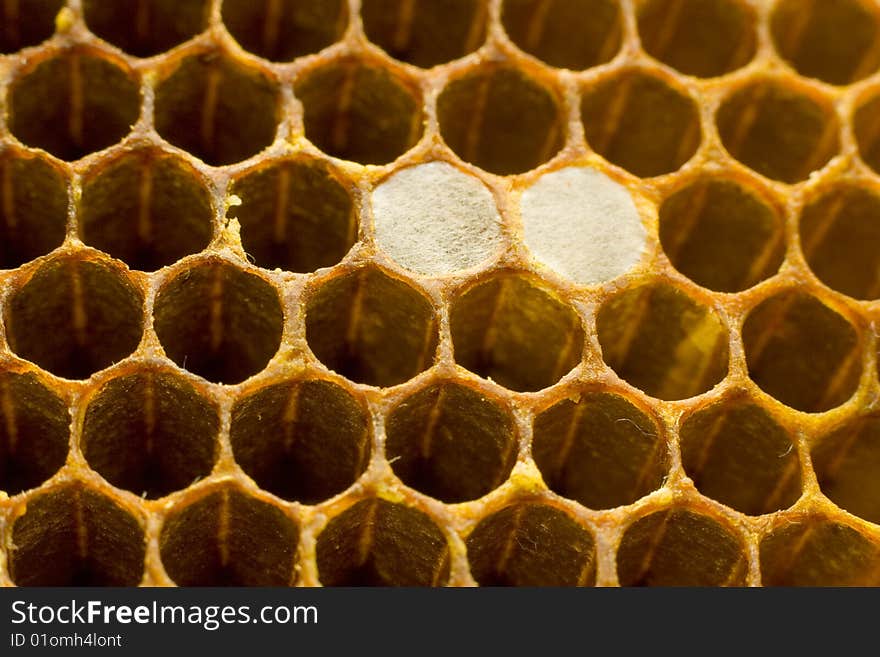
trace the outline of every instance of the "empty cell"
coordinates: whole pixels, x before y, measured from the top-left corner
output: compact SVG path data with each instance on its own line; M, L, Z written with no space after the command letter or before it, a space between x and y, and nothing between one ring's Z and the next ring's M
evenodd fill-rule
M806 94L779 79L767 78L756 80L735 91L723 101L716 114L716 125L724 146L730 155L755 171L769 178L791 184L806 180L812 172L821 168L837 153L839 146L839 124L833 109L828 102Z
M130 587L138 585L143 573L146 542L142 525L130 512L103 495L79 483L72 483L29 499L25 513L14 521L11 530L11 541L15 548L9 551L9 573L17 586L101 586Z
M728 331L713 310L676 288L664 283L651 283L629 289L607 300L600 309L597 319L597 332L604 360L620 377L649 395L664 400L684 399L707 392L725 377L728 367Z
M596 574L596 550L592 534L564 512L551 506L535 503L518 503L507 507L481 520L467 539L468 558L472 576L481 586L594 586Z
M616 560L620 586L744 586L749 564L741 538L730 529L705 515L683 508L675 508L653 513L638 520L627 528L619 545Z
M300 56L315 53L330 45L342 37L348 24L348 6L344 0L224 0L221 6L222 20L229 32L243 48L261 57L275 61L289 61Z
M551 159L563 146L565 139L565 124L562 102L556 91L532 79L517 69L506 66L480 67L452 81L442 91L437 102L437 114L441 135L450 148L462 159L491 173L502 175L524 173Z
M9 298L4 315L7 339L12 350L18 355L59 376L70 379L84 379L131 354L139 344L143 330L143 292L130 281L122 269L110 262L89 256L64 256L47 261Z
M853 129L861 157L874 171L880 173L880 95L874 95L861 103L857 108L853 117Z
M450 321L455 360L462 367L515 391L535 391L553 385L580 362L585 338L581 320L577 312L550 290L528 276L513 273L502 273L486 279L458 294L452 301Z
M664 252L676 268L695 282L711 290L730 293L742 291L775 274L783 261L785 250L784 222L778 208L761 194L730 179L717 177L700 179L676 191L663 201L659 211L659 233Z
M62 244L65 239L68 203L67 179L62 172L39 156L17 156L10 151L5 157L0 157L0 268L12 269L50 252Z
M291 272L305 273L336 264L343 258L357 239L357 217L350 193L351 183L320 160L298 159L279 161L249 171L233 183L232 190L243 202L233 211L241 225L242 246L257 265L270 269L277 268Z
M30 373L3 372L0 376L0 489L11 496L38 486L54 475L64 464L68 453L70 416L66 403L54 392L43 385L37 375Z
M499 400L486 397L469 387L452 382L446 382L424 389L409 397L391 411L386 422L386 455L397 476L409 486L445 502L452 503L476 499L495 489L506 480L516 460L517 444L513 418L508 408Z
M593 509L607 509L632 503L661 486L667 470L666 442L655 420L620 395L608 392L586 391L579 394L576 400L565 399L536 415L533 427L532 454L546 484L555 492Z
M82 0L82 7L85 20L91 32L128 53L140 57L157 55L176 46L203 31L207 26L210 9L210 0L134 0Z
M794 519L781 525L765 536L760 543L760 564L763 586L877 586L880 581L880 550L874 541L870 540L853 528L821 516L811 516Z
M722 75L741 67L751 60L756 50L755 15L751 7L740 0L648 0L640 5L637 18L639 35L643 49L650 55L688 75L711 77Z
M41 61L12 82L9 88L7 111L10 131L25 145L43 149L63 160L74 160L117 143L127 135L138 118L140 102L139 82L135 74L121 62L90 50L71 49Z
M868 0L778 0L769 20L774 44L778 52L802 75L816 78L832 84L843 85L859 80L873 73L880 65L880 18L875 4Z
M331 520L318 536L316 550L319 577L323 586L441 586L446 584L450 572L449 547L444 534L424 512L376 498L362 500Z
M132 269L152 271L171 264L188 255L201 251L209 244L213 231L213 213L210 194L199 174L183 160L156 150L146 149L126 153L84 178L79 206L79 230L82 241L125 262Z
M742 334L749 375L759 387L783 403L797 410L808 412L822 412L838 406L850 398L857 387L861 371L860 354L860 338L855 328L842 316L816 298L805 292L790 290L778 294L764 301L751 311L744 324Z
M415 145L423 133L422 95L414 84L381 67L356 60L332 61L304 74L295 82L294 93L303 105L305 136L316 146L328 155L365 164L381 165L391 162Z
M360 403L341 387L327 380L287 381L271 385L244 396L233 406L230 433L230 439L235 459L240 466L263 489L285 499L311 504L319 503L340 493L353 484L365 470L369 462L371 433L368 414Z
M52 36L55 30L55 17L65 4L65 0L6 0L0 7L0 54L12 53L23 48L36 45Z
M280 347L283 324L283 313L278 294L272 285L256 275L245 272L222 260L210 260L183 271L160 289L154 307L154 327L166 354L181 367L213 382L236 384L261 371Z
M90 466L112 484L151 499L185 488L211 472L216 457L219 426L219 412L216 404L205 398L183 378L170 372L150 369L116 378L104 384L95 396L89 401L83 422L80 447Z
M245 66L222 52L210 51L184 58L172 73L158 83L155 94L155 126L160 135L173 144L196 156L209 165L220 166L242 161L260 152L273 142L280 115L279 93L275 81L256 69Z
M328 368L356 382L383 387L397 385L415 376L431 366L438 341L438 327L432 304L422 293L401 280L391 277L379 269L368 266L327 280L314 289L306 304L306 337L313 354Z
M484 41L487 27L488 3L483 0L434 0L430 2L419 2L415 0L361 0L361 18L368 39L385 50L389 55L399 60L427 68L459 58L476 50Z
M295 522L273 505L253 498L229 485L192 502L186 502L173 509L165 519L159 538L159 550L166 573L180 586L293 586L297 575L297 549L299 530Z
M581 103L581 115L588 144L591 148L610 162L640 177L658 176L678 170L696 152L701 140L701 129L696 105L691 98L655 75L637 70L626 70L613 76L586 90Z
M880 297L880 194L864 185L857 183L842 183L831 188L805 206L800 217L800 231L801 249L811 269L829 287L855 298L870 300Z
M680 430L680 445L683 467L701 493L737 510L753 515L769 513L791 506L801 495L801 475L799 458L791 437L769 414L758 405L744 398L730 398L703 408L686 419Z

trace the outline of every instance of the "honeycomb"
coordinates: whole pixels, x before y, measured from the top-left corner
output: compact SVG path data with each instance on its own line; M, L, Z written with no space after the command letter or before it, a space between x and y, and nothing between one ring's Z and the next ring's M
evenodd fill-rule
M7 0L0 4L0 563L1 585L453 585L872 585L880 583L880 387L877 357L880 277L880 1L867 0Z

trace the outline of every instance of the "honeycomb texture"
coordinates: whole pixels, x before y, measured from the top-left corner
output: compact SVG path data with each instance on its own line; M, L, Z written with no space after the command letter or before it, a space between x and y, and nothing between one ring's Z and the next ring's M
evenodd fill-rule
M0 560L1 585L872 585L880 583L880 397L877 325L880 308L880 2L865 0L7 0L0 5ZM518 200L543 174L586 166L628 190L644 231L645 247L626 272L599 283L581 284L536 259L526 246ZM450 251L426 274L382 249L371 207L372 190L407 168L434 160L458 196L479 182L479 216L496 222L471 252ZM428 225L423 240L442 240L443 231Z

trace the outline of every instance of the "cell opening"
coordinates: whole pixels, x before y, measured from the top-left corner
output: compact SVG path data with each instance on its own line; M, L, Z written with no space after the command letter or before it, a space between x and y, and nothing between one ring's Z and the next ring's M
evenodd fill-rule
M801 495L801 474L799 458L791 437L764 409L746 399L739 398L721 401L695 413L684 422L680 431L680 443L682 462L686 472L701 493L746 514L757 515L773 512L791 506Z
M612 298L601 307L597 319L597 332L604 360L620 377L650 396L665 400L685 399L708 391L726 376L728 367L728 331L715 312L676 288L663 283L652 283L630 289Z
M74 160L117 143L127 135L139 116L140 98L139 83L135 74L120 63L86 51L73 49L45 60L13 82L9 90L8 106L10 130L21 142L29 146L43 149L63 160Z
M84 379L131 354L139 344L143 330L143 292L131 282L118 267L90 257L62 256L43 264L30 279L11 296L5 311L6 334L11 349L19 356L34 363L58 376L70 379Z
M0 373L0 489L11 496L40 485L54 475L64 464L68 453L70 416L66 403L53 392L42 384L35 374Z
M200 158L209 165L220 166L242 161L260 152L273 142L280 113L280 97L275 82L265 75L241 64L223 53L212 51L188 57L181 62L174 72L157 85L155 100L155 126L160 135L173 144Z
M760 564L763 586L877 586L880 581L880 550L876 544L850 527L819 516L814 516L791 521L779 527L763 538L760 544Z
M406 399L391 412L386 423L386 455L395 473L407 485L444 502L455 503L479 498L501 485L511 472L517 456L517 441L513 417L506 407L468 387L447 381L422 390Z
M806 180L812 172L822 168L836 153L839 147L838 122L833 110L828 104L810 97L780 80L762 79L751 83L735 92L723 101L716 115L716 124L723 144L730 155L755 171L769 178L791 184Z
M447 582L450 572L450 560L448 543L442 532L425 513L405 506L375 498L362 500L331 520L318 536L316 549L319 577L323 586L442 586Z
M396 59L427 68L465 56L480 47L486 36L488 7L482 0L443 0L426 3L416 3L411 0L362 0L361 15L366 37Z
M296 524L278 508L232 488L224 488L175 510L165 519L159 538L159 550L165 570L178 586L293 586L297 576L297 549L299 530Z
M455 359L459 365L514 391L536 391L555 384L581 361L585 337L580 318L577 312L551 292L524 276L509 273L495 276L470 288L453 300L450 320Z
M105 384L89 403L84 419L80 444L83 454L91 467L113 485L150 499L154 499L185 488L211 472L216 457L219 418L217 405L206 399L184 379L169 372L148 370L114 379Z
M13 269L35 258L45 255L62 244L65 239L68 203L67 180L61 172L40 157L14 156L0 158L0 268Z
M750 378L763 390L786 405L803 412L823 412L844 403L856 390L861 372L860 353L860 339L856 330L846 319L814 297L804 292L792 290L772 296L753 309L744 322L742 335Z
M874 171L880 173L880 94L862 103L856 110L853 117L853 128L861 157Z
M659 234L664 251L675 268L698 284L715 291L726 292L740 292L777 273L785 253L784 222L777 209L754 192L732 180L720 179L701 179L677 191L665 200L659 209Z
M13 523L11 541L16 549L8 551L10 576L17 586L136 586L142 580L146 543L143 528L129 512L106 497L79 484L72 484L34 497L28 501L26 512Z
M312 380L278 383L259 390L237 402L232 411L230 440L236 462L263 489L285 499L311 504L319 503L341 493L355 482L367 467L371 455L369 418L363 407L344 389L328 381Z
M397 385L415 376L431 366L438 342L438 327L432 304L418 291L406 283L370 266L324 281L309 297L306 307L306 337L313 354L327 367L353 381L381 387Z
M357 217L347 184L328 167L315 159L279 162L248 173L234 183L232 191L242 199L242 205L234 210L241 225L242 246L258 266L303 273L334 265L342 259L357 239Z
M171 0L83 0L82 7L85 20L91 32L128 53L140 57L147 57L160 54L195 36L207 27L210 8L209 0L190 0L183 2Z
M210 194L196 172L182 160L153 150L142 150L125 154L84 181L79 210L80 237L86 243L123 261L133 269L152 271L171 264L188 255L201 251L210 243L213 231L213 213Z
M656 422L623 397L612 393L590 391L579 394L577 400L565 399L542 412L535 418L532 445L532 455L548 487L558 494L576 501L591 509L607 509L632 503L661 486L668 467L665 441Z
M749 564L740 538L724 526L704 515L682 508L656 512L640 519L628 527L623 536L617 552L617 567L619 583L623 586L744 586Z
M30 0L24 4L18 0L3 2L0 6L0 48L0 54L12 53L23 48L36 45L52 36L55 30L55 17L64 5L66 0Z
M483 519L468 537L466 542L472 577L482 586L594 586L596 576L596 550L592 534L561 510L539 503L519 503L507 507Z
M159 290L154 309L154 324L157 335L168 357L183 368L215 383L237 384L262 370L279 349L283 328L283 312L277 291L266 280L219 260L212 260L192 267L179 274Z

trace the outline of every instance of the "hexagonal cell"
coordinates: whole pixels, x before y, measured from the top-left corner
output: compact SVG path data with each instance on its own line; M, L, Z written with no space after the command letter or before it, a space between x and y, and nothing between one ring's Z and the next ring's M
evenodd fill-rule
M760 406L744 398L730 398L704 408L687 418L680 429L680 445L683 467L701 493L741 512L753 515L768 513L791 506L801 495L801 472L798 454L788 433Z
M375 498L362 500L331 520L317 537L317 565L321 582L326 586L443 586L450 574L449 546L443 533L425 513L402 505Z
M605 302L598 312L597 332L604 360L620 377L649 395L664 400L685 399L708 391L726 376L728 365L728 332L716 313L680 290L665 283L649 283L625 291Z
M428 68L463 56L477 49L482 43L486 34L488 7L484 0L437 0L427 3L419 3L412 0L361 0L361 17L367 38L382 48L392 57L421 67Z
M348 24L348 5L342 0L224 0L221 7L222 19L228 31L244 49L264 58L275 61L290 61L297 57L317 52L341 38Z
M785 254L784 222L776 206L755 192L732 180L717 178L702 178L676 191L663 202L659 211L659 235L664 251L675 268L697 283L712 290L738 293L777 273Z
M764 301L751 311L744 323L742 335L750 378L763 390L788 406L804 412L822 412L838 406L851 397L857 387L861 371L860 354L860 339L856 330L846 319L814 297L805 292L790 290L778 294Z
M701 140L701 131L698 113L693 100L655 75L637 70L628 70L617 74L586 90L581 105L581 115L587 140L592 149L609 161L640 177L658 176L676 171L696 152Z
M265 280L220 260L210 260L187 269L165 284L159 291L154 308L154 324L157 335L168 357L181 367L213 382L236 384L260 372L279 349L283 328L283 312L277 291Z
M741 540L732 530L705 515L683 508L674 508L653 513L638 520L627 528L619 545L617 555L618 580L621 586L744 586L748 569L746 552Z
M166 572L179 586L288 586L294 585L297 574L296 564L299 529L293 521L275 506L256 499L232 487L225 487L175 509L166 517L159 538L160 555Z
M493 490L506 480L516 460L517 442L513 418L509 410L496 400L485 397L471 388L451 382L446 382L422 390L406 399L391 412L386 422L386 455L397 476L409 486L445 502L452 503L476 499Z
M342 259L357 239L357 218L347 181L320 160L298 159L281 161L250 171L233 183L232 192L241 198L242 204L233 211L241 225L242 246L258 266L303 273L334 265Z
M0 268L13 269L37 257L45 255L62 244L65 239L68 203L67 181L64 174L41 157L18 156L11 153L4 157L0 156Z
M245 66L222 52L210 51L183 59L172 73L158 84L155 94L155 127L162 137L211 165L219 166L238 162L257 154L273 142L280 114L280 99L276 83L265 74Z
M666 443L655 421L620 395L607 392L588 391L580 394L577 400L565 399L538 414L534 421L532 455L547 485L555 492L593 509L607 509L632 503L662 485L667 468Z
M504 66L488 67L484 66L450 82L437 99L437 116L442 137L452 150L464 160L494 174L506 175L526 172L551 159L563 146L565 139L565 123L562 101L555 91L532 79L517 69Z
M801 214L800 225L801 249L811 269L826 284L833 289L858 299L875 299L880 297L880 194L858 183L843 183L831 188L805 206Z
M172 0L83 0L82 7L85 20L91 32L128 53L140 57L157 55L193 37L207 27L210 8L210 0L189 0L185 2Z
M327 367L356 382L383 387L396 385L409 379L431 366L438 341L438 327L432 304L417 290L401 280L394 278L373 267L365 267L330 279L314 289L306 304L306 338L313 353Z
M585 338L581 320L577 312L538 282L526 276L514 273L503 273L486 279L457 295L452 302L450 323L455 359L458 364L475 373L516 391L534 391L553 385L580 362Z
M862 159L876 172L880 173L880 93L862 102L856 110L853 117L853 128Z
M839 147L839 124L833 109L826 101L819 101L779 79L767 78L754 81L736 91L724 100L716 114L716 123L723 145L732 156L755 171L769 178L791 184L806 180L812 172L822 168L836 153Z
M753 9L740 0L648 0L640 5L638 11L638 29L643 49L650 55L688 75L712 77L729 73L750 61L756 51L756 17Z
M105 496L75 482L36 496L28 501L26 512L15 520L11 530L11 541L16 549L8 551L10 577L19 586L136 586L142 578L146 544L143 527L129 512Z
M139 344L143 330L143 292L130 281L119 267L92 257L63 256L44 263L8 300L4 315L7 339L12 350L18 355L59 376L71 379L84 379L131 354Z
M186 487L211 472L216 457L219 426L219 412L215 403L206 399L184 379L170 372L150 369L107 381L89 402L83 422L80 447L90 466L112 484L148 498L157 498Z
M23 374L5 372L0 375L0 489L11 496L38 486L51 477L64 465L68 453L70 416L66 403L42 384L34 373Z
M95 173L87 174L83 181L82 194L79 204L79 233L84 242L122 260L133 269L153 271L203 249L209 244L213 231L213 213L210 194L199 174L181 159L152 149L127 152Z
M802 75L818 78L831 84L844 85L868 76L880 67L880 19L876 6L863 0L836 0L832 2L823 2L796 0L780 0L775 6L770 18L771 32L776 49Z
M618 52L622 39L622 19L618 0L505 0L502 5L501 19L505 32L518 47L554 67L581 70L607 62Z
M813 447L811 457L816 476L823 493L839 507L871 522L880 524L880 416L870 415L853 419L819 439Z
M15 80L10 87L8 99L9 129L23 144L43 149L64 160L75 160L116 143L126 136L138 118L140 103L139 85L135 73L124 67L122 62L99 55L96 51L73 49L44 60Z
M780 526L763 538L760 544L760 560L763 586L877 586L880 582L880 547L851 527L820 516L797 518Z
M313 144L329 155L363 164L385 164L394 160L417 143L422 135L423 125L421 94L416 86L381 67L356 60L342 60L326 64L301 76L295 83L294 92L303 105L305 135Z
M23 6L19 0L11 0L3 3L0 7L0 48L0 54L11 53L23 48L36 45L52 36L55 30L55 17L65 4L65 0L30 0Z
M595 544L592 534L561 510L547 505L535 503L517 503L509 506L481 520L467 539L468 558L472 576L481 586L594 586L596 574L596 557Z
M370 433L369 417L362 405L341 387L328 381L308 380L274 384L251 393L237 401L232 411L230 440L236 462L262 488L282 498L312 504L319 503L341 492L353 484L367 467L370 457Z

